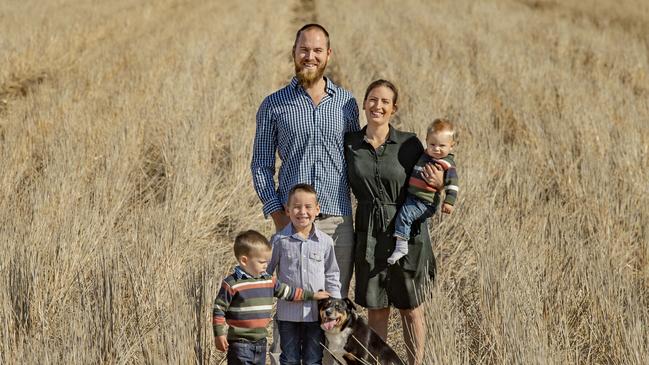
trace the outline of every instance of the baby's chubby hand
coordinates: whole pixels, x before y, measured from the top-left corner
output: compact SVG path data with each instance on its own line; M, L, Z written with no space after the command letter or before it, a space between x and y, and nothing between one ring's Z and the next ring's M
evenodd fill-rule
M454 206L446 203L445 202L442 206L442 213L451 214L453 212Z
M314 300L317 300L326 299L332 296L331 295L331 294L326 291L319 291L315 293L314 294Z

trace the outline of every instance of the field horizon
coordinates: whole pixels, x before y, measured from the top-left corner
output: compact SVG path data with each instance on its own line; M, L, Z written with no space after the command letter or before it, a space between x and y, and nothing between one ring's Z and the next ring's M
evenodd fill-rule
M0 231L0 364L98 363L113 364L187 363L222 364L225 356L212 345L211 306L221 280L234 264L230 241L241 230L256 229L269 236L273 233L253 188L249 169L257 108L265 96L286 84L293 75L291 49L296 30L305 23L318 22L330 30L333 53L326 76L353 92L358 102L370 82L381 77L393 81L400 89L400 109L392 125L422 136L428 123L438 116L456 120L462 137L456 152L462 189L453 215L430 219L438 276L426 293L426 364L644 364L649 354L649 3L639 0L607 1L586 0L390 1L291 1L117 0L109 2L70 0L7 0L0 5ZM404 355L400 320L393 312L388 342Z

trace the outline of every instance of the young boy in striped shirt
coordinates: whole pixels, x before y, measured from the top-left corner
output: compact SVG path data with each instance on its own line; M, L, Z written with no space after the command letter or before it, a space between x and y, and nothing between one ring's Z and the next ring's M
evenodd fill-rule
M435 163L444 170L444 183L445 197L442 207L442 213L452 214L458 191L458 176L452 151L457 142L457 135L453 123L445 119L436 119L428 126L426 140L426 149L414 167L408 183L408 194L405 202L400 209L395 221L395 234L396 242L394 251L387 260L391 266L408 253L408 243L410 236L411 227L414 221L423 221L435 213L440 202L440 193L433 187L427 184L422 175L424 166L430 163Z
M316 293L298 288L293 288L281 283L265 271L271 256L271 243L262 235L252 229L241 233L235 238L234 247L234 252L239 265L234 268L234 272L223 280L220 290L214 302L213 313L213 326L216 346L219 351L227 351L227 365L264 365L266 356L266 338L268 334L266 328L271 319L271 313L273 302L273 297L290 301L313 300L329 298L329 293L322 291Z

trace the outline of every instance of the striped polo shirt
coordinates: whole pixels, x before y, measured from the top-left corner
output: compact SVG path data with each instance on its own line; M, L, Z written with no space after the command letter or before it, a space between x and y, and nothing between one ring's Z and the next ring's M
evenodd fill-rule
M213 309L213 330L215 336L227 335L228 340L243 339L251 341L255 341L268 337L266 327L270 321L274 297L290 301L313 300L313 292L291 287L281 283L266 273L256 278L248 275L238 265L232 274L225 278L215 299Z

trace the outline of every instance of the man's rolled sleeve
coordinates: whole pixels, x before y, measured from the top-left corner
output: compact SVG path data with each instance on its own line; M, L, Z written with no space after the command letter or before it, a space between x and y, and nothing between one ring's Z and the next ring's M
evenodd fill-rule
M352 96L347 104L346 104L344 109L345 119L347 123L345 133L352 132L360 131L359 114L358 106L355 99Z
M275 155L277 145L276 126L272 116L272 111L267 97L262 103L256 115L256 130L251 165L251 169L254 187L263 205L263 212L266 217L271 213L284 208L276 194L274 179L276 158Z

